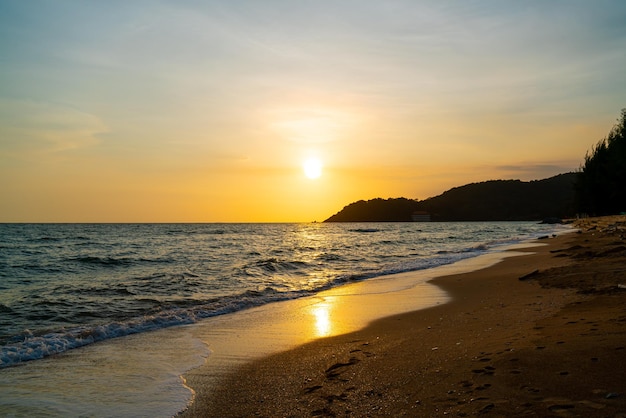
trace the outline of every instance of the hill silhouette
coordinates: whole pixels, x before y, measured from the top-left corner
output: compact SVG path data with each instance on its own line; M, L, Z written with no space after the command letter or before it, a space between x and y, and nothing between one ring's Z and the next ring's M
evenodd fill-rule
M527 182L518 180L495 180L469 184L451 189L438 196L421 201L403 198L362 200L350 204L323 222L407 222L412 220L412 213L420 211L428 212L433 221L507 221L540 220L548 218L566 218L574 215L574 185L577 173L565 173L546 179Z

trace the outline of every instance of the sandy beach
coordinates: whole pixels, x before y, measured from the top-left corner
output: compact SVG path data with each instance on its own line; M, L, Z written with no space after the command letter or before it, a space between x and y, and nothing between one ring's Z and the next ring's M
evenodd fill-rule
M224 377L216 390L203 390L203 380L209 372L204 366L187 373L187 384L196 391L196 398L183 417L274 417L453 416L626 417L626 216L580 220L576 225L581 231L540 241L547 245L526 249L527 255L508 258L494 266L470 273L437 278L432 281L451 296L452 301L431 308L380 319L360 331L316 340L293 349L248 363Z

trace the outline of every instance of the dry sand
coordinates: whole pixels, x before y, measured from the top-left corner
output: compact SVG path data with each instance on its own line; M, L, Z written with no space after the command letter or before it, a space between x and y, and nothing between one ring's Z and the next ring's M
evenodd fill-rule
M255 361L226 376L216 390L202 391L203 373L210 373L206 368L196 369L187 376L189 386L198 390L195 401L183 417L344 417L407 416L422 417L449 416L626 417L626 303L626 232L626 216L585 220L577 224L581 232L543 240L548 246L529 248L529 255L506 259L493 267L470 273L439 278L432 281L452 295L452 302L428 309L378 320L361 331L314 341L292 350Z

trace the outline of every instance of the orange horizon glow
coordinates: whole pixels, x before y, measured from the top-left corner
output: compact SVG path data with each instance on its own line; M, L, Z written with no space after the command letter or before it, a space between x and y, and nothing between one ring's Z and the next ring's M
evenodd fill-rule
M377 198L426 199L463 184L498 179L536 180L579 169L587 151L610 131L626 96L625 59L621 46L626 36L612 16L626 7L622 2L609 0L611 7L545 2L519 12L517 3L472 4L401 1L390 4L365 0L356 8L334 2L291 3L257 2L180 2L152 5L149 11L130 2L110 11L95 3L68 3L62 0L32 8L24 2L8 2L0 15L0 43L4 57L0 75L0 222L308 222L325 220L352 202Z

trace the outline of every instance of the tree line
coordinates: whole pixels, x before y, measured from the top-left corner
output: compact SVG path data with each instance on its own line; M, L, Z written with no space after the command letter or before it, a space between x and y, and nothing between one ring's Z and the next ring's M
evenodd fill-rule
M622 109L620 118L606 137L599 141L585 157L585 161L578 173L575 189L576 193L576 202L579 213L583 213L595 216L618 214L626 211L626 109Z

